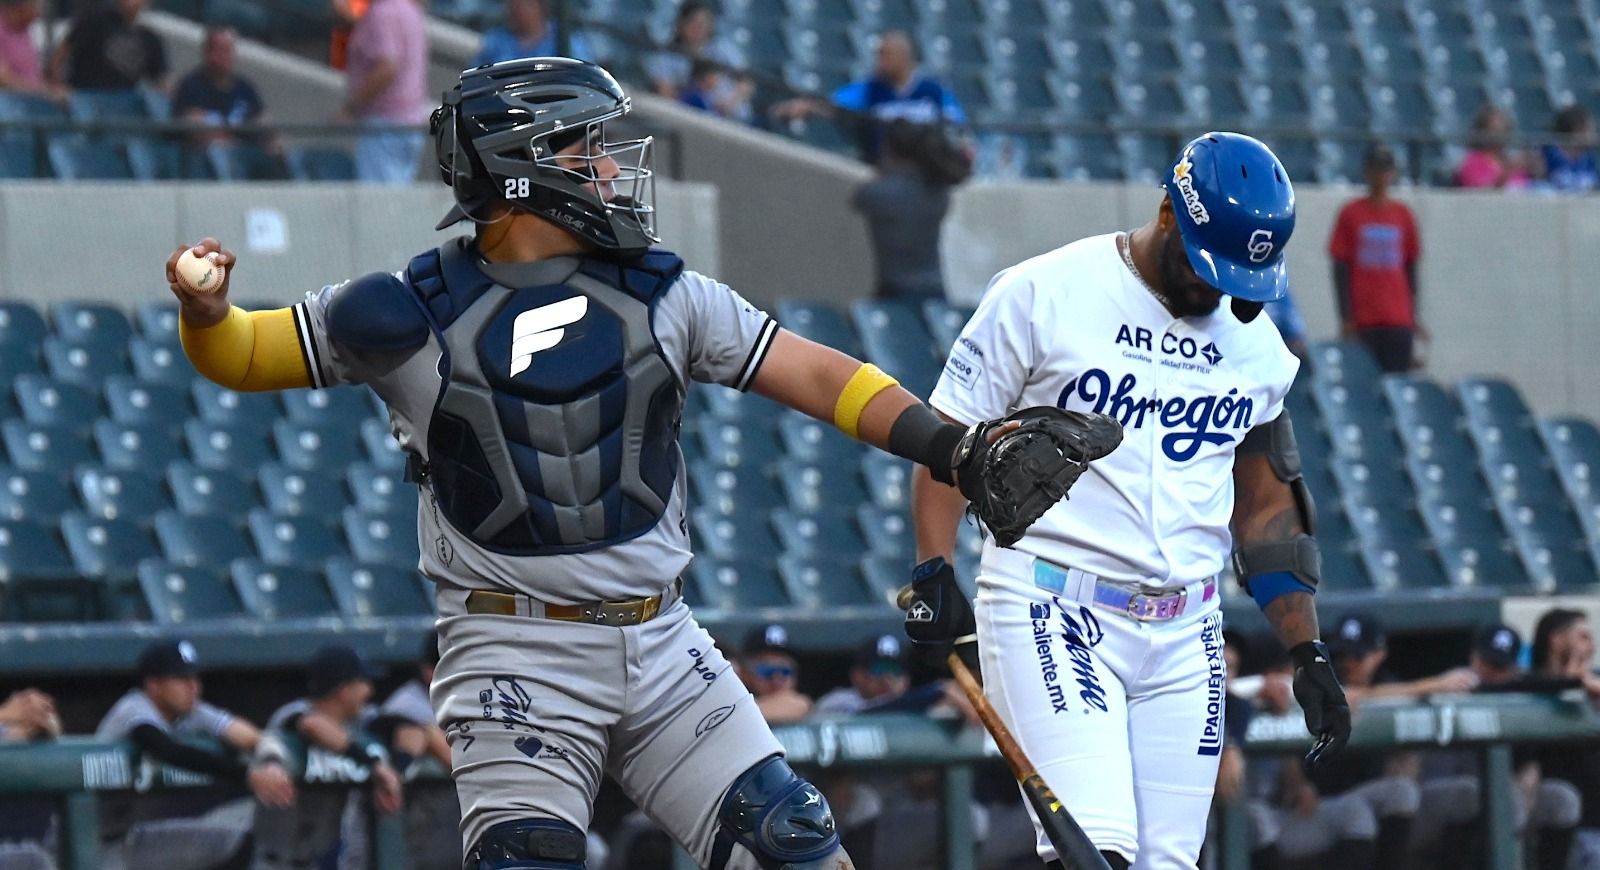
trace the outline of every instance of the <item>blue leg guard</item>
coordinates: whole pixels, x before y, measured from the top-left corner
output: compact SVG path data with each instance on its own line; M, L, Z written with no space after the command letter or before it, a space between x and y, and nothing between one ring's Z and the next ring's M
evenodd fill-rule
M535 818L503 822L490 827L467 853L462 870L584 870L586 859L586 837L584 832L569 824L551 818Z
M720 870L725 867L735 844L744 846L765 870L848 870L853 866L841 847L832 813L825 798L812 784L795 774L782 757L773 755L751 767L732 784L718 812L719 829L710 867Z

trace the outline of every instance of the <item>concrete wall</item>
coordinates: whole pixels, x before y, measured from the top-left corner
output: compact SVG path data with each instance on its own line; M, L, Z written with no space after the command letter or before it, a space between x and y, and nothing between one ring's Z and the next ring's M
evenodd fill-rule
M1399 196L1413 207L1422 236L1423 258L1420 271L1422 323L1432 332L1427 369L1446 380L1479 373L1512 378L1538 412L1571 412L1600 418L1600 381L1591 368L1600 335L1600 201L1437 190L1409 190ZM1152 217L1161 199L1160 191L1137 185L1038 184L972 185L959 192L946 228L945 261L952 296L971 305L995 271L1085 235L1135 227ZM1326 246L1338 208L1354 190L1297 186L1298 224L1287 252L1293 291L1314 340L1336 336L1338 323Z
M236 299L288 303L309 290L361 273L400 268L415 254L465 230L434 232L431 228L449 207L449 191L441 185L394 189L355 185L223 184L177 184L9 182L0 187L0 297L45 303L52 299L81 298L125 303L168 296L161 266L176 246L210 235L220 240L240 256L230 291ZM717 191L706 185L663 183L658 190L658 205L668 241L693 268L712 274L720 272Z

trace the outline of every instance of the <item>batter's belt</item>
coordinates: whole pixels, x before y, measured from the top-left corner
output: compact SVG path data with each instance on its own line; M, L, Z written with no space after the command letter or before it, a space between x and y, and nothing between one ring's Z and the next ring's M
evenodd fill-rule
M681 598L682 578L678 578L660 595L644 598L565 604L554 604L516 593L475 590L468 593L465 600L465 609L468 614L514 616L620 627L637 625L653 620Z

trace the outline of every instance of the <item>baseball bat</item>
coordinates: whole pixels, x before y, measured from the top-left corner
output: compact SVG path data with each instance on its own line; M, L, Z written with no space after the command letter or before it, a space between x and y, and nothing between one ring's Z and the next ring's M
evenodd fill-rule
M993 737L1001 753L1019 782L1027 799L1034 809L1065 870L1110 870L1109 866L1081 828L1038 773L985 696L976 678L957 654L952 651L948 657L948 666L987 730Z

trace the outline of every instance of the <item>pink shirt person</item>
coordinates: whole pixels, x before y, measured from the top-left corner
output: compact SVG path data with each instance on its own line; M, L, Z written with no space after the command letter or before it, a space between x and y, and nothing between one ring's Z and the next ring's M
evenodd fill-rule
M39 4L30 0L17 3L0 3L0 88L20 90L41 91L44 85L41 57L30 33L30 26L37 17Z
M360 118L404 124L417 124L426 120L431 109L426 94L426 71L427 63L424 13L416 0L375 0L369 11L355 26L351 36L347 69L349 94L360 93L381 62L387 61L394 71L391 81L362 106L356 107Z

